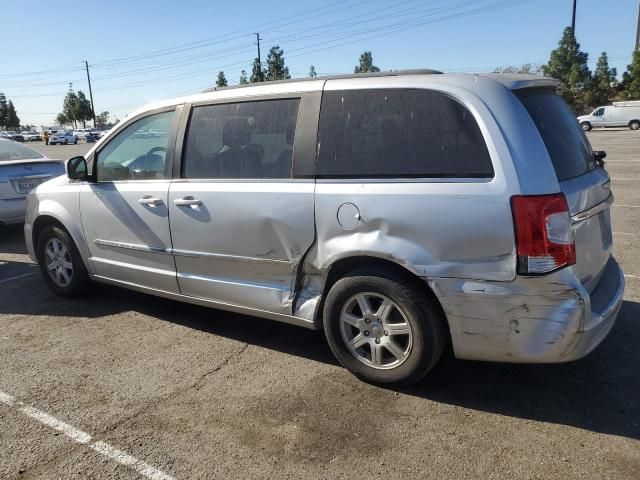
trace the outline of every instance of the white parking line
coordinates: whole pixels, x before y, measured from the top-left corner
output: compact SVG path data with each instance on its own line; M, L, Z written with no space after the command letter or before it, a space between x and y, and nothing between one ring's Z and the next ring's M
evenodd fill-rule
M625 278L640 279L640 276L636 275L628 274L624 274L624 276Z
M34 272L29 272L31 273L28 273L12 277L6 279L0 280L0 283L3 283L18 279L23 278L30 276L34 274Z
M14 397L4 392L0 391L0 402L12 407L17 406L19 411L43 424L64 434L68 437L81 444L89 444L92 440L91 435L68 424L48 414L29 405L25 405ZM107 443L102 441L97 441L89 445L89 448L123 465L131 468L135 470L143 476L152 480L176 480L172 476L165 473L141 460L113 447Z
M640 206L638 205L636 205L620 204L615 203L611 205L614 207L618 207L631 208L640 208Z
M640 181L640 179L638 178L630 178L614 177L610 177L610 180L619 181Z

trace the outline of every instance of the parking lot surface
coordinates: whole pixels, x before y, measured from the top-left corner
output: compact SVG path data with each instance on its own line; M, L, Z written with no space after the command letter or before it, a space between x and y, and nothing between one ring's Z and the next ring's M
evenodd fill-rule
M335 363L321 333L259 319L183 304L101 285L87 298L66 301L51 294L27 255L20 227L0 229L0 479L105 478L290 478L487 479L498 478L619 479L640 478L640 147L640 132L595 130L588 134L595 149L605 149L616 201L613 208L614 252L626 274L627 290L618 322L605 342L587 358L565 365L509 365L459 361L448 357L420 384L408 389L385 389L362 383ZM45 147L32 143L53 158L66 158L86 152L91 145Z

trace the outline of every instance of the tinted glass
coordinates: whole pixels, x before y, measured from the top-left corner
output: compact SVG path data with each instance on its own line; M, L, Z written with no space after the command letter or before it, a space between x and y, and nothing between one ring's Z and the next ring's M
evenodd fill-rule
M553 164L558 180L561 181L576 177L592 170L595 166L592 149L585 135L572 112L562 98L549 89L526 89L515 92L535 123L544 142Z
M250 178L254 179L267 178L291 178L295 130L299 103L299 99L284 99L194 107L190 121L182 167L182 177L187 178Z
M174 114L174 110L148 116L136 121L115 136L104 148L99 151L97 158L97 181L132 180L152 180L165 178L165 162L167 154L169 131Z
M12 141L0 141L0 162L4 161L21 160L44 158L43 155L32 149Z
M317 167L317 176L332 177L467 177L493 177L493 169L487 147L473 115L457 101L441 93L423 90L369 90L361 91L327 92L323 94L319 128L319 149Z

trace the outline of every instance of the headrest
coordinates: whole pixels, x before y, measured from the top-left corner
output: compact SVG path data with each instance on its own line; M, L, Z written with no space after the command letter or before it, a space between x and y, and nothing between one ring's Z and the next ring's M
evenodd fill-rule
M295 129L296 126L294 122L290 122L287 127L286 136L286 141L288 145L294 145Z
M247 145L250 141L251 131L252 130L247 118L231 118L225 123L223 131L223 143L225 146L234 147Z

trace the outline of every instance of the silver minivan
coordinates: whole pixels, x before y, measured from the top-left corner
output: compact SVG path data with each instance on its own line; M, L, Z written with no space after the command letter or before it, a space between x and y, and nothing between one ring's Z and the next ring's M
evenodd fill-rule
M158 103L132 113L86 154L67 161L67 175L40 185L28 198L25 235L31 257L39 263L45 281L54 292L69 297L81 295L95 280L173 299L323 330L337 361L362 379L377 383L408 384L420 380L436 363L449 344L457 358L501 362L550 363L574 360L591 352L610 332L623 301L624 277L611 253L610 180L603 166L604 152L594 152L570 110L555 92L557 83L549 78L500 75L441 74L433 71L409 71L267 83L220 90ZM142 131L163 132L152 136L138 134Z

